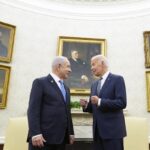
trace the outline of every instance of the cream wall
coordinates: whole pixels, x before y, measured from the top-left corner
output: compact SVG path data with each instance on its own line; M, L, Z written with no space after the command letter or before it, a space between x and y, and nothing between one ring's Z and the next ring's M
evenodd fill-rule
M90 19L78 17L63 17L63 13L59 18L59 14L55 15L47 13L43 13L39 11L32 11L23 7L17 7L14 5L8 5L1 0L0 1L0 21L15 25L16 27L16 32L13 55L11 64L7 64L12 67L8 94L7 109L0 109L0 140L4 138L6 126L10 117L22 116L26 115L27 108L30 90L33 79L40 76L46 75L50 72L52 59L56 56L57 52L58 36L65 36L86 37L95 38L105 38L107 41L107 56L109 60L111 72L120 74L124 76L126 84L128 102L127 111L127 115L134 116L144 117L148 118L150 125L150 116L147 110L146 85L145 78L144 55L143 31L150 31L150 9L145 11L148 13L140 15L135 15L127 17L121 17L102 19L98 16L93 19ZM77 99L80 97L73 97L73 99Z

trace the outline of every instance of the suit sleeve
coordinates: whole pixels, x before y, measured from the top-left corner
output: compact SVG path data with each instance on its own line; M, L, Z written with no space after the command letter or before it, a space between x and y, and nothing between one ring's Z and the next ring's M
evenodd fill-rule
M30 96L29 105L27 113L28 118L29 130L30 134L29 136L31 137L38 134L41 134L40 123L40 113L41 109L42 97L42 87L38 79L35 79L37 80L33 80L35 81L33 82L31 91Z
M91 100L90 100L91 99L91 94L90 94L90 98L88 104L86 108L83 108L83 112L89 112L89 113L92 113L94 111L92 110L92 104L91 104ZM94 84L94 82L91 87L91 92ZM92 92L91 93L92 93Z
M70 102L70 91L68 87L67 86L67 90L69 97L68 98L69 100L68 111L69 125L69 135L74 135L74 131L72 119L71 113Z
M99 108L104 111L114 111L121 110L125 108L127 103L126 98L126 92L125 85L123 77L119 76L115 81L114 87L112 87L112 92L114 92L114 99L106 98L101 98L101 103Z
M83 112L87 112L92 113L93 112L92 109L92 105L90 100L86 108L83 108Z
M70 115L70 119L69 132L70 135L74 135L74 131L72 119L71 112L68 114Z

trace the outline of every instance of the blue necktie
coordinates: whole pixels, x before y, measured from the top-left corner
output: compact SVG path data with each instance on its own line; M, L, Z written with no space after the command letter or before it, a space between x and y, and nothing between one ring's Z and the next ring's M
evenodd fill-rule
M66 91L64 87L63 81L61 80L59 80L60 84L60 89L64 98L65 103L66 101Z
M99 96L101 88L101 83L102 77L101 77L98 82L97 87L97 95Z

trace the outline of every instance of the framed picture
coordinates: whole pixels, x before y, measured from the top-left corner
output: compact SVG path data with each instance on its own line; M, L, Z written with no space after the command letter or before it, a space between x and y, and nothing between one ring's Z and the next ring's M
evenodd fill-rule
M8 64L11 60L13 49L14 39L15 35L15 31L16 27L12 25L1 22L0 23L0 61L4 62L8 62Z
M7 98L8 88L10 73L10 69L11 71L10 67L6 66L0 65L0 109L2 109L6 107Z
M150 71L146 71L146 84L147 98L147 111L149 111L150 113Z
M72 96L73 94L88 95L90 92L90 88L91 84L95 79L91 73L90 60L94 55L101 54L106 55L106 40L104 39L84 38L78 37L70 37L60 36L59 38L58 51L58 55L62 56L66 56L69 59L71 66L72 71L70 77L65 82L70 88Z
M146 68L150 68L150 31L146 31L145 33L144 31L144 45L145 59L145 66Z

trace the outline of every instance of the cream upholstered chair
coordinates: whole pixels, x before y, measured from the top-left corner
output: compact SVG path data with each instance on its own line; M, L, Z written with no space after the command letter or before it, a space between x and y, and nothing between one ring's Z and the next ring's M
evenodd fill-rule
M127 136L124 141L125 150L149 150L148 139L148 123L146 118L134 117L127 117L125 118L126 122L127 132Z
M5 139L4 150L27 150L28 148L28 143L26 142L28 129L27 120L27 118L25 117L19 117L17 118L12 118L9 120L8 127L7 127Z
M148 150L148 124L146 119L145 118L131 117L126 117L127 135L127 136L125 139L125 144L124 142L125 150ZM4 146L4 150L26 150L28 149L28 145L26 142L27 135L28 129L27 118L25 117L17 117L19 118L14 118L10 119L7 130L6 135L5 143Z

